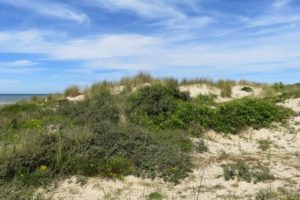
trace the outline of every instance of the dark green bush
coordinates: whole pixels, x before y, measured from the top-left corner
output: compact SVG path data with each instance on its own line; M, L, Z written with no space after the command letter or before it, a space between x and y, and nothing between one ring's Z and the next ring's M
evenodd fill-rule
M161 114L164 115L171 113L175 108L176 104L175 105L174 97L170 88L167 88L161 85L155 85L153 86L149 86L142 88L136 93L135 93L129 98L128 105L128 112L130 115L139 114L145 114L149 116L157 116Z
M274 103L268 100L260 99L245 98L243 99L235 100L230 102L224 103L218 107L216 114L216 119L214 123L214 130L227 133L237 133L242 130L248 127L252 127L256 129L262 128L270 126L272 122L282 122L290 116L291 112L284 108L280 106L278 106Z
M186 177L189 170L190 170L191 164L188 156L175 146L169 143L160 140L146 133L142 129L133 127L113 128L111 125L102 123L95 127L95 133L87 147L87 152L95 159L100 158L106 160L112 157L120 156L129 160L135 169L134 173L140 176L153 178L158 176L163 178L167 181L177 182L182 178Z
M250 87L246 86L240 89L243 91L248 92L253 92L253 89Z

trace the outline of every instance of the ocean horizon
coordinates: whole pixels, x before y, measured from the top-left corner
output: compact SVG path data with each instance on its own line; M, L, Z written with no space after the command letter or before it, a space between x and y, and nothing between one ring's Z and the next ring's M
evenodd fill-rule
M34 96L39 97L43 97L49 95L47 94L0 94L0 105L7 104L13 104L19 102L17 101L26 100L32 100L30 99Z

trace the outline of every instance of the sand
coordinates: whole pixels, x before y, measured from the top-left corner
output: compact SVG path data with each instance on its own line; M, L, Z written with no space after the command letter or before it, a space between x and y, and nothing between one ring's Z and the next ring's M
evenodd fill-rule
M189 85L181 86L179 87L180 91L187 92L189 92L191 97L194 98L200 95L200 94L205 95L215 95L217 98L214 100L218 103L220 103L234 100L235 99L244 98L242 97L252 96L256 97L261 96L262 92L262 88L254 87L251 86L253 92L248 92L241 90L246 85L237 85L232 87L232 94L230 98L225 98L221 97L221 89L218 88L213 86L210 86L206 84L195 84L193 85Z
M79 95L75 97L67 97L66 99L69 101L74 102L81 101L85 100L85 95Z

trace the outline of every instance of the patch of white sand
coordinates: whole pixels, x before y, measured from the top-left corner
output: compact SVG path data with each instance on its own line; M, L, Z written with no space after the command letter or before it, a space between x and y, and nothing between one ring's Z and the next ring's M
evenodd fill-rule
M81 101L85 100L85 95L79 95L75 97L66 97L67 100L73 102Z

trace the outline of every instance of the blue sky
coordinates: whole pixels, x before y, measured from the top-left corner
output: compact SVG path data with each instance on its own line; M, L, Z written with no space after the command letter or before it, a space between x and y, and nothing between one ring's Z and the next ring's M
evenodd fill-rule
M115 80L123 76L132 75L140 71L150 72L156 76L173 76L178 78L189 77L193 78L198 77L245 79L267 82L275 82L280 81L289 83L300 82L300 1L296 0L71 0L0 0L0 93L42 93L62 91L67 85L76 84L84 87L96 81L106 79Z

